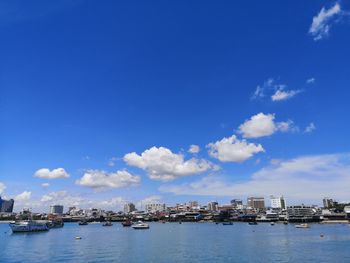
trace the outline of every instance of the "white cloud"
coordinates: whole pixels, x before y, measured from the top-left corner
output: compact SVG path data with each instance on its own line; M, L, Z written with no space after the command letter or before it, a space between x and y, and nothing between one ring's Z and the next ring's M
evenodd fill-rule
M121 188L140 185L139 184L142 179L138 176L132 174L125 170L121 170L113 173L109 173L104 171L98 170L89 170L84 173L83 177L76 181L77 186L78 185L92 188L96 190L104 190L110 188Z
M256 99L265 97L265 95L266 91L274 87L275 80L272 78L270 78L266 80L262 85L258 85L255 90L254 94L252 95L251 99Z
M35 178L36 177L46 179L53 179L64 178L68 178L70 175L66 172L64 168L60 168L54 169L51 171L49 169L45 168L42 168L38 170L34 173Z
M291 131L297 131L298 129L291 120L280 122L274 122L275 116L274 114L270 114L258 113L250 118L250 119L245 121L244 123L239 126L238 132L243 135L244 138L257 138L271 135L278 131L284 132Z
M304 132L306 133L310 133L313 132L316 128L315 124L312 122L305 128Z
M233 136L226 138L226 137L221 140L214 143L210 143L206 146L209 148L209 155L223 162L242 162L252 157L253 155L264 151L263 147L259 144L248 143L244 140L241 141L237 139L235 135L231 135Z
M144 208L144 207L146 204L157 203L161 203L162 201L162 196L156 195L151 195L153 196L149 196L138 202L136 204L137 207Z
M6 188L5 184L1 182L0 183L0 195L3 194Z
M109 159L111 160L108 161L108 166L113 167L115 166L115 162L119 159L115 157L113 157Z
M315 83L316 79L312 77L312 78L307 79L306 82L307 84L311 84Z
M197 145L190 145L190 147L188 151L190 153L194 153L192 154L199 153L200 149L201 148Z
M41 185L43 188L47 188L51 185L48 183L43 183Z
M332 22L334 22L334 18L341 15L342 14L341 9L341 7L339 3L335 3L331 8L327 9L324 6L321 10L317 15L313 17L313 20L309 30L309 33L313 38L316 41L320 40L329 35L329 33L331 26Z
M271 97L272 101L280 101L289 99L293 97L299 93L303 91L299 90L285 90L281 88L277 90L276 91Z
M230 182L216 176L208 176L196 182L180 185L162 185L159 190L163 192L168 192L180 195L231 196L239 196L258 195L267 196L271 194L276 194L283 195L295 202L308 201L316 201L320 202L324 196L332 196L338 199L348 199L349 195L348 188L350 184L350 154L332 154L328 155L319 155L299 157L298 158L277 162L260 170L254 174L244 182Z
M155 180L168 181L173 180L179 177L192 175L199 174L214 168L213 164L206 160L193 158L185 160L183 155L174 153L170 150L164 147L153 147L146 150L140 155L134 152L126 154L123 159L128 165L137 167L146 171L151 179Z
M31 192L27 191L25 191L15 197L14 200L17 202L24 202L28 201L31 197Z

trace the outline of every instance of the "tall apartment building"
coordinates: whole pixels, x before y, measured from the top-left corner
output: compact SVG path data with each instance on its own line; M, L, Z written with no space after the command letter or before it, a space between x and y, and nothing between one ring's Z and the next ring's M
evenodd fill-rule
M273 196L270 196L271 208L282 209L286 209L286 207L287 207L285 198L282 196L277 197Z
M254 209L263 209L265 208L265 204L264 197L248 197L247 202L247 206Z
M134 204L132 203L126 203L124 206L124 213L126 214L130 213L137 210L136 209L136 208Z
M63 209L65 208L61 205L51 205L50 208L50 214L54 214L61 215L63 214Z
M2 199L0 195L0 212L8 213L12 213L13 211L14 204L14 200L13 199L7 200Z

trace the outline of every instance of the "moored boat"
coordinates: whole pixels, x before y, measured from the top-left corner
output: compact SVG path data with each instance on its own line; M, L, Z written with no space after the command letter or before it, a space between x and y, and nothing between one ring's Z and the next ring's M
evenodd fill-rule
M88 222L85 220L81 221L79 221L79 225L88 225Z
M136 229L149 229L149 225L145 223L141 222L143 221L139 221L131 226L133 227L131 228Z
M113 226L112 222L110 221L106 221L105 224L104 222L102 226Z
M30 232L37 232L48 231L49 229L49 228L46 222L42 222L31 220L26 220L22 221L18 221L10 223L9 225L13 233L18 233L23 232L21 233Z
M226 225L233 225L233 222L224 222L221 224Z
M254 221L252 222L248 222L249 225L257 225L258 223Z
M303 224L299 224L294 227L298 228L310 228L309 224L305 223L301 223Z
M123 222L122 223L123 227L128 227L132 226L132 221L128 220L127 220Z

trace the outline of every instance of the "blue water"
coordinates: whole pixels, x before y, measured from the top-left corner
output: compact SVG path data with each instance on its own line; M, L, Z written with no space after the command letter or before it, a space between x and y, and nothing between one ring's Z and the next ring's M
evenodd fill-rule
M243 223L237 223L231 226L218 225L211 223L185 223L181 224L173 223L150 223L150 230L134 230L130 228L124 228L117 222L111 227L103 227L99 224L92 224L85 226L79 226L74 223L66 223L64 228L51 230L44 233L20 234L12 234L7 224L0 224L0 263L17 262L338 262L350 262L350 225L325 225L313 224L310 229L297 229L292 225L277 224L273 226L266 224L261 224L253 226ZM75 236L81 236L82 240L75 240ZM319 236L324 233L324 237Z

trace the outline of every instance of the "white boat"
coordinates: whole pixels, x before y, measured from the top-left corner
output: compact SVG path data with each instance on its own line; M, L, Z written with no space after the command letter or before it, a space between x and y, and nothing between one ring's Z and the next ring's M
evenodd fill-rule
M10 223L9 225L13 233L26 232L33 232L48 231L49 229L49 227L47 223L45 222L40 222L32 220L27 220L23 221L18 221Z
M299 224L294 227L298 228L310 228L309 224L303 223L301 224Z
M138 229L149 229L149 225L145 223L141 222L143 221L139 221L131 226L133 227L131 228Z

